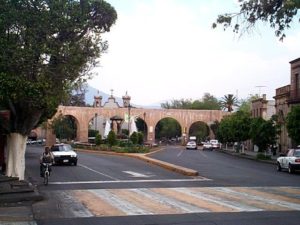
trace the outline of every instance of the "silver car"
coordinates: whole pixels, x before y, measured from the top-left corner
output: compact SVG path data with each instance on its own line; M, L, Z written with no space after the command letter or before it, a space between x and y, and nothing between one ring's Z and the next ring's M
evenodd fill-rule
M186 149L195 149L196 150L197 149L197 145L195 141L189 141L186 145Z

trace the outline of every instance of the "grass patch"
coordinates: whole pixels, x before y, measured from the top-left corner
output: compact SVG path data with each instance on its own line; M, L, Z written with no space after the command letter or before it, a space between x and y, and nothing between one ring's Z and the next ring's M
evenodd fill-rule
M267 155L263 153L259 153L256 155L256 159L261 160L271 160L271 156L269 155Z

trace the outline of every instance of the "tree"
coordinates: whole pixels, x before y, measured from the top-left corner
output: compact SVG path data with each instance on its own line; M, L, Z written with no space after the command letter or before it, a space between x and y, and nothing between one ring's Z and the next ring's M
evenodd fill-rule
M251 113L251 107L252 101L260 98L261 97L257 94L253 95L249 95L251 96L245 99L240 100L239 111L243 111L246 112Z
M227 112L232 112L234 106L238 106L238 102L237 98L232 95L233 94L227 94L229 95L224 95L224 96L220 102L221 106L223 109L227 109L229 111Z
M90 69L98 63L98 59L108 46L106 42L101 40L101 34L109 31L111 26L115 23L117 16L115 9L105 1L88 0L74 1L76 0L64 1L29 0L17 1L0 0L0 13L1 17L0 24L0 103L11 112L10 126L7 141L7 164L6 175L24 179L26 139L31 130L47 119L52 117L56 111L57 106L64 100L73 84L91 77Z
M251 120L250 115L249 113L241 112L243 111L239 111L229 116L225 116L221 121L218 128L217 133L217 137L220 141L224 143L229 142L240 142L248 140L250 136L249 133Z
M110 147L116 145L117 141L116 135L114 131L111 130L108 135L107 138L108 143Z
M266 1L256 0L239 0L240 4L240 11L235 13L230 13L219 15L215 23L213 23L213 28L217 28L217 24L223 24L224 29L227 29L228 27L232 27L234 32L236 33L240 32L243 33L246 31L250 31L259 21L268 23L271 28L275 29L275 35L282 40L286 37L285 33L286 29L290 28L290 23L291 25L293 19L297 14L300 7L300 0L270 0ZM235 22L232 20L235 19Z
M220 110L221 108L219 103L216 97L213 96L208 93L204 93L202 99L193 101L190 99L173 100L170 102L167 101L167 102L161 104L161 107L167 109L184 109L211 110Z
M50 125L54 132L57 138L62 139L68 139L68 140L72 139L74 140L76 136L77 131L77 127L74 118L70 116L64 116L60 114L61 115L59 115L53 119Z
M97 132L95 139L95 143L98 147L101 143L102 141L102 136L98 133Z
M85 98L85 94L87 91L87 84L85 83L84 83L79 82L75 83L71 90L70 90L68 95L63 103L64 105L71 106L77 106L81 107L86 106Z
M296 144L300 144L300 110L300 106L293 106L287 116L286 120L286 124L289 136Z
M189 136L196 136L197 141L202 141L206 140L209 135L209 128L207 124L203 122L199 121L192 124L189 130Z
M160 120L156 126L155 129L155 136L157 139L161 139L164 138L169 139L173 137L180 136L181 136L181 127L180 125L175 119L171 118L165 118L161 120Z
M257 145L259 149L259 152L265 151L267 150L269 145L272 145L276 143L277 129L277 127L274 120L273 119L267 120L262 119L264 118L259 117L257 118L253 118L251 123L250 130L250 136L253 142L253 144Z

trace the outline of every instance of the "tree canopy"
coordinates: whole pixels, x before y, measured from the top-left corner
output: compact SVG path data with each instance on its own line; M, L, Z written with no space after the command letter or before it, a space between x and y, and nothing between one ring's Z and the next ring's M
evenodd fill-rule
M239 0L240 6L240 11L233 13L228 13L221 15L219 15L215 23L213 23L213 28L217 27L217 24L222 24L225 29L231 27L235 33L248 31L254 27L260 21L265 22L269 24L271 28L275 29L275 35L281 39L279 40L283 40L286 36L285 32L290 26L300 7L300 1L298 0Z
M293 106L291 110L288 114L286 120L286 124L289 136L296 144L300 144L300 110L300 106Z
M227 112L232 112L234 106L238 106L238 99L234 96L231 94L227 94L229 95L225 95L220 102L221 106L223 109L227 109L229 111Z
M66 1L26 0L20 1L0 0L0 72L0 101L3 106L11 111L11 117L10 132L28 135L33 128L54 114L57 107L63 100L73 84L87 78L92 74L88 73L93 66L97 64L101 53L107 49L107 43L101 39L101 34L110 30L117 18L117 13L111 5L104 1L89 0L81 1Z
M216 97L208 93L204 93L202 99L196 100L187 99L173 100L169 102L169 101L166 102L161 104L161 107L167 109L188 109L207 110L221 110L219 102Z

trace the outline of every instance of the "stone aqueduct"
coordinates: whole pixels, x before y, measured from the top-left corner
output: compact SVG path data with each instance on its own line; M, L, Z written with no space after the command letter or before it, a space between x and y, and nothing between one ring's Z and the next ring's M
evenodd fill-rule
M153 143L155 140L155 127L160 120L166 118L173 118L180 124L182 133L183 136L188 135L189 130L192 124L200 121L205 123L209 125L217 120L219 121L226 115L228 115L228 112L217 110L192 110L170 109L153 109L135 108L131 108L130 113L133 116L135 116L141 119L145 122L147 129L146 136L147 142ZM102 116L106 118L110 118L114 116L118 116L124 119L125 116L128 112L128 108L124 107L116 108L90 107L81 107L63 106L59 106L56 116L60 114L64 116L70 116L74 117L76 122L77 128L77 141L84 142L88 142L88 136L89 122L94 118L96 114ZM49 129L47 132L47 140L48 144L54 143L55 137ZM213 137L212 131L209 136Z

